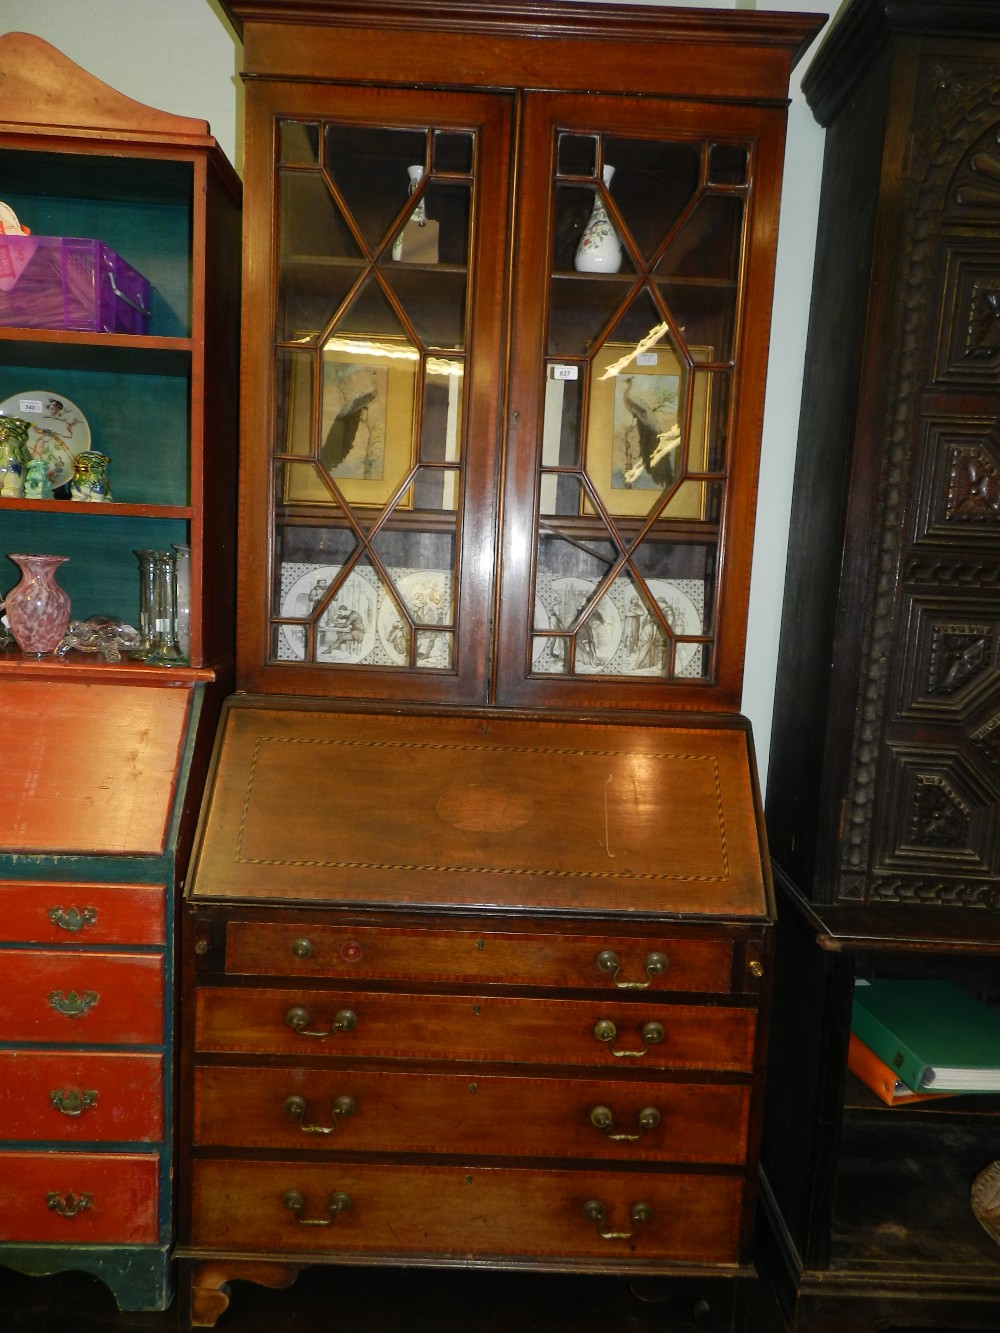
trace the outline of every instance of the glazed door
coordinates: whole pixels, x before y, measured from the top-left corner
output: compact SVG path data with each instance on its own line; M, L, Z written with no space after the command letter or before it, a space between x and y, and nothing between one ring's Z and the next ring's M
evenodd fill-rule
M518 233L497 696L505 704L593 705L598 689L602 706L733 707L739 702L776 229L776 207L784 134L783 111L538 94L526 97L519 190L541 201L537 209L520 208Z
M248 285L244 295L244 496L241 560L241 685L253 691L479 703L485 695L495 554L497 441L502 404L511 100L502 96L262 83L248 91Z

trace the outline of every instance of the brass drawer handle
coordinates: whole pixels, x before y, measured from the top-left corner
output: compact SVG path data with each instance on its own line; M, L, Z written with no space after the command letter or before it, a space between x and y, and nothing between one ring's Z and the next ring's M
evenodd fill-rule
M632 1239L637 1227L650 1221L653 1215L651 1206L643 1202L635 1202L630 1209L630 1219L633 1229L625 1232L605 1231L602 1226L606 1213L605 1205L597 1199L586 1202L583 1209L585 1218L594 1223L598 1235L603 1239L608 1241Z
M652 983L653 977L666 973L668 966L668 959L664 953L657 951L651 952L644 961L645 981L626 981L617 979L621 968L620 959L615 951L608 949L598 954L596 963L599 970L610 975L616 987L620 989L647 989Z
M86 1090L82 1092L75 1090L65 1091L61 1089L52 1089L49 1094L52 1106L63 1114L72 1117L76 1117L80 1115L86 1110L96 1105L98 1101L98 1092L94 1090Z
M289 1190L283 1195L282 1202L294 1215L297 1224L307 1226L331 1226L339 1213L345 1212L350 1208L352 1200L348 1194L342 1191L336 1191L328 1198L327 1209L330 1216L326 1218L305 1218L300 1215L306 1204L303 1196L298 1190Z
M298 959L306 959L312 956L314 951L314 947L311 941L305 938L301 938L293 941L291 948L292 954Z
M87 907L80 909L73 907L68 909L58 906L53 906L48 909L48 918L56 927L75 933L82 931L86 927L95 924L98 918L97 908Z
M99 995L96 991L87 990L81 995L72 990L68 995L61 991L54 991L49 994L48 999L50 1006L58 1012L69 1017L77 1017L82 1015L98 1003Z
M74 1217L90 1208L92 1201L92 1195L88 1193L75 1194L70 1192L63 1195L56 1191L50 1191L46 1195L48 1209L68 1218Z
M656 1107L646 1107L639 1112L637 1121L639 1129L638 1133L615 1132L613 1112L607 1106L595 1106L590 1113L590 1122L612 1142L634 1142L640 1140L644 1134L658 1127L661 1121L661 1114Z
M306 1099L300 1095L294 1094L287 1097L284 1103L284 1109L294 1119L299 1122L299 1129L306 1133L332 1134L336 1126L336 1118L354 1115L356 1107L355 1099L345 1095L337 1097L332 1103L331 1112L335 1121L328 1126L304 1122L307 1109Z
M286 1023L299 1035L317 1038L325 1038L340 1032L351 1031L357 1024L357 1017L353 1011L346 1009L337 1012L327 1030L312 1029L307 1026L311 1021L311 1016L308 1010L301 1006L294 1006L286 1013Z
M621 1050L612 1048L611 1054L618 1058L641 1058L646 1054L648 1047L663 1040L665 1033L663 1025L656 1021L648 1021L642 1025L639 1031L644 1047L640 1050ZM603 1019L597 1022L593 1030L595 1037L600 1041L610 1045L617 1036L617 1027L611 1020Z

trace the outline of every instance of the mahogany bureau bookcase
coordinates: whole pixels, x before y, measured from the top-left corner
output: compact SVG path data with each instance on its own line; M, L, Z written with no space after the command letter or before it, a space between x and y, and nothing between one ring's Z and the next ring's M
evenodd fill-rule
M821 21L815 16L730 14L616 5L236 0L225 6L245 44L247 104L238 692L226 703L186 895L184 950L184 1142L181 1269L186 1318L206 1326L224 1311L233 1277L281 1285L315 1263L463 1265L690 1279L718 1327L733 1324L749 1277L774 907L749 728L738 714L789 72Z
M66 556L58 572L75 620L108 615L139 626L140 581L136 550L189 546L191 566L190 661L164 666L79 652L34 657L8 645L0 653L5 815L0 830L0 1264L34 1275L72 1269L101 1275L124 1309L163 1309L172 1297L175 1158L175 906L189 856L221 698L232 689L241 186L204 122L137 104L87 73L37 36L14 32L0 36L0 194L33 235L99 239L142 273L151 284L148 332L134 333L0 325L0 402L46 391L66 396L89 422L92 445L111 457L112 504L0 496L0 591L9 592L19 577L9 551Z
M1000 342L1000 7L988 0L851 0L811 61L802 89L827 133L818 252L807 355L767 802L767 825L779 888L774 1010L762 1155L766 1228L791 1325L807 1333L889 1328L996 1329L1000 1324L1000 1249L972 1210L971 1182L1000 1155L1000 1097L966 1096L887 1107L846 1070L854 981L879 976L952 979L992 1006L1000 1006L1000 595Z

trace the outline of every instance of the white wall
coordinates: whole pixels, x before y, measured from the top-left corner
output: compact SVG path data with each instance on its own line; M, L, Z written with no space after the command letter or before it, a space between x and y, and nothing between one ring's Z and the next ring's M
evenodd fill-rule
M759 508L751 593L743 708L754 728L762 785L766 783L788 525L824 137L799 92L799 82L816 43L793 75L762 454ZM241 167L242 97L238 75L242 52L216 0L42 0L1 0L0 26L41 35L86 69L129 96L159 108L208 120L221 146L237 167ZM677 6L825 14L837 8L836 0L707 0L673 0Z

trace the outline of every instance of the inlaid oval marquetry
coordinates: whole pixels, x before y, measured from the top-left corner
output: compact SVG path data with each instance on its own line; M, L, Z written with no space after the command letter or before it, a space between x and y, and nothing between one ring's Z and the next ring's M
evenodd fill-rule
M436 810L442 821L460 830L491 833L502 833L516 830L528 822L534 815L534 802L528 795L504 784L483 783L454 786L442 793L436 804Z

